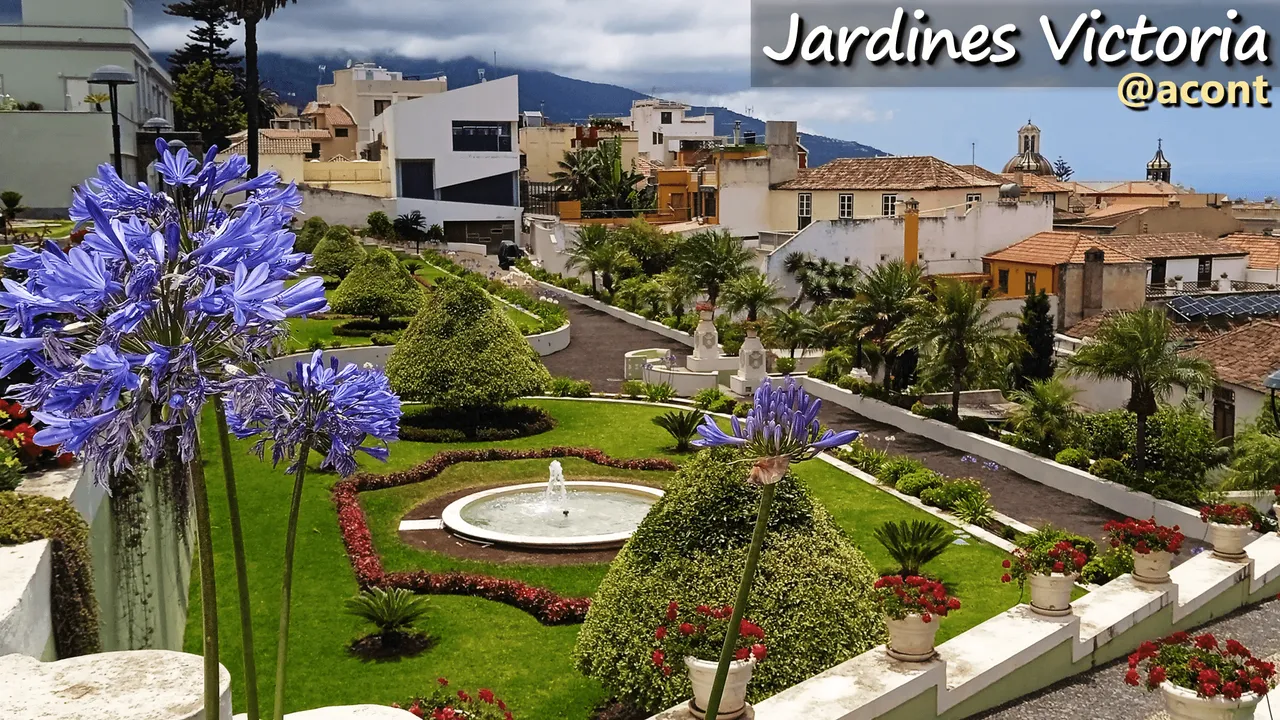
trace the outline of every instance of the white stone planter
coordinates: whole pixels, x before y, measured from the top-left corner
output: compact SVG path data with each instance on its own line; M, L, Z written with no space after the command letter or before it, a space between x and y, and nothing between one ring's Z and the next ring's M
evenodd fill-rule
M1156 584L1161 584L1169 582L1169 572L1172 563L1173 555L1165 551L1154 551L1143 554L1133 550L1132 554L1134 565L1133 578L1140 582Z
M734 661L730 665L717 716L724 720L734 720L743 716L746 710L746 691L753 672L755 661L752 657L743 661ZM685 662L693 689L694 696L689 705L690 712L697 718L704 718L714 683L718 663L685 656Z
M940 624L938 617L932 616L930 622L924 623L920 615L912 614L901 620L886 617L885 621L889 636L887 647L888 654L895 659L907 662L923 662L932 659L935 654L935 638Z
M1216 556L1226 559L1238 560L1246 557L1244 546L1250 527L1245 525L1233 525L1210 522L1209 527L1208 539L1213 546L1213 551Z
M1254 710L1262 698L1252 693L1246 693L1236 700L1230 700L1222 697L1208 698L1199 698L1194 691L1165 682L1161 686L1165 707L1171 720L1248 720L1254 717Z
M1070 602L1076 576L1061 574L1033 574L1028 579L1031 597L1030 601L1031 609L1038 614L1048 616L1062 616L1069 615L1072 611Z

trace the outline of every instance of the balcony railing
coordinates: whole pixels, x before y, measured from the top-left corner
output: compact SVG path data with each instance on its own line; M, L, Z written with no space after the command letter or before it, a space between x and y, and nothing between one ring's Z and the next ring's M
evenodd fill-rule
M1273 283L1265 283L1237 280L1223 281L1210 281L1206 282L1192 281L1148 285L1146 289L1146 298L1152 299L1191 295L1199 295L1216 292L1252 292L1276 290L1280 285Z

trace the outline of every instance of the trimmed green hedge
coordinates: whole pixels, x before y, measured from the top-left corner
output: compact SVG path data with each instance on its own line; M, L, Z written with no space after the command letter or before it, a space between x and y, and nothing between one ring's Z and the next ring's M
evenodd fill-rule
M668 603L721 605L733 602L752 533L760 489L745 482L750 464L731 462L740 458L733 450L709 450L695 455L666 486L666 494L654 507L614 561L599 588L579 634L575 657L579 669L634 705L646 711L658 711L688 698L692 692L685 672L664 676L653 663L654 630L663 620ZM779 483L747 616L764 629L770 655L756 668L748 695L755 702L879 644L885 630L870 589L877 573L800 481L790 475Z
M100 652L99 631L99 611L93 588L92 566L87 542L89 530L84 520L68 501L41 496L21 495L14 492L0 492L0 545L15 545L43 539L50 539L52 568L52 620L55 645L60 659Z
M492 280L473 272L434 252L424 251L423 258L431 265L477 286L509 303L534 314L541 320L541 326L534 334L538 334L558 329L569 322L567 313L560 305L535 298L523 291L509 286L497 280Z
M333 276L343 279L365 259L366 253L358 239L344 226L331 226L313 250L313 270L319 274Z
M374 249L343 280L334 293L332 301L333 311L338 313L378 318L384 322L391 317L415 316L421 309L425 301L425 293L423 288L400 263L392 252L381 249Z

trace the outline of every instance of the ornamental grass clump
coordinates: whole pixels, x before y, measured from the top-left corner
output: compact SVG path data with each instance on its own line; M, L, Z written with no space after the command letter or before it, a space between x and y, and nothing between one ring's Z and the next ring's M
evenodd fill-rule
M879 606L886 616L895 620L903 620L912 615L918 615L924 624L931 623L934 617L946 617L950 611L958 610L962 607L959 599L949 595L943 583L919 576L886 575L878 579L874 585Z
M1249 649L1233 638L1221 643L1212 633L1193 635L1180 631L1160 640L1144 642L1128 659L1129 669L1123 678L1126 684L1154 690L1166 684L1194 692L1198 698L1236 700L1252 695L1252 700L1267 695L1277 682L1275 665L1253 655Z
M679 603L672 601L668 606L664 620L654 631L656 646L650 659L663 675L670 676L673 671L670 659L686 657L704 660L718 656L733 613L733 606L712 607L706 604L698 604L692 612L681 610ZM758 662L766 658L765 633L760 626L744 618L739 622L733 655L734 660Z

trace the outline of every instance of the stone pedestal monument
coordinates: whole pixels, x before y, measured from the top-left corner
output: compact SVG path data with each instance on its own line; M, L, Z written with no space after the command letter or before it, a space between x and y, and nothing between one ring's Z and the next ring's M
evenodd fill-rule
M717 370L716 364L721 355L721 349L719 343L717 330L714 323L714 308L700 302L698 306L699 322L694 333L694 345L692 353L686 360L686 367L690 370L696 372Z
M749 326L747 330L747 337L744 341L739 352L739 365L737 373L730 377L730 387L733 392L745 396L750 396L767 376L767 355L755 327Z

